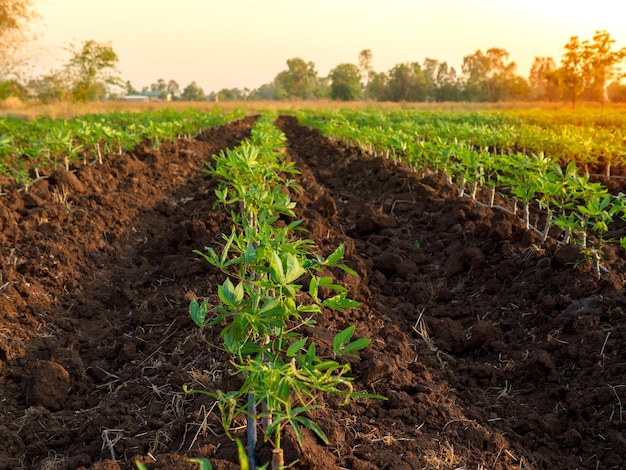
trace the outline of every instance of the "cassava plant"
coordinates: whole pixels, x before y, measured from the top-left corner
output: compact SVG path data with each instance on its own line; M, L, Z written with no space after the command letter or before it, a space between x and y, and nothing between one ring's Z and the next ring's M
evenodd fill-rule
M315 247L311 240L296 237L301 221L284 224L279 216L295 217L289 190L297 186L283 175L297 173L293 164L282 162L279 150L284 143L284 137L266 116L254 126L251 139L234 150L221 153L207 171L223 180L216 193L218 202L232 209L233 226L230 235L224 235L224 245L219 253L211 247L196 252L227 276L217 290L219 304L214 306L192 299L189 309L192 319L198 326L208 328L219 327L224 349L229 355L236 374L242 375L243 384L238 391L187 390L210 395L215 399L221 412L223 427L228 435L235 419L245 416L247 424L247 449L250 468L256 468L255 450L258 429L273 447L272 468L284 468L282 433L286 426L291 426L300 444L302 440L301 428L308 428L327 444L328 439L318 425L307 416L309 412L319 407L318 399L322 393L343 395L346 404L351 398L375 396L357 392L352 388L349 365L335 361L338 356L350 356L367 346L371 340L363 338L352 340L355 330L351 325L336 335L332 345L333 359L318 357L318 347L300 332L300 327L315 325L314 317L328 307L339 311L359 306L358 302L348 298L346 288L333 282L332 276L319 275L335 268L356 276L354 271L340 262L344 254L343 244L325 258L314 253ZM303 290L300 280L307 278L309 287ZM330 295L320 296L321 288Z

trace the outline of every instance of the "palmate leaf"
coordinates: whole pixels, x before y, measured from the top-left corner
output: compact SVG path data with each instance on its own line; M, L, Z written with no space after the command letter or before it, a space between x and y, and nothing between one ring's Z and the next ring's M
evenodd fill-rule
M240 281L235 287L228 277L224 283L218 287L218 295L223 304L230 308L234 308L238 306L243 299L244 291L243 285Z
M270 274L273 281L282 286L287 286L296 280L306 272L300 263L298 257L291 253L283 253L282 259L276 252L272 252L270 260Z
M306 343L308 339L308 337L305 337L289 346L285 354L289 357L293 357L303 348Z
M297 441L301 446L303 443L303 438L300 429L300 425L303 425L315 433L325 444L329 444L329 441L326 435L316 423L302 414L321 407L320 405L308 405L310 406L297 407L289 410L288 412L276 413L273 421L266 431L267 435L272 435L276 429L281 427L285 422L289 423L295 432Z
M189 312L190 316L194 322L197 326L202 327L205 325L205 321L207 312L207 300L203 301L201 305L194 299L192 299L189 306Z
M349 357L356 357L353 352L361 350L367 347L372 341L366 338L361 338L354 341L350 341L355 331L355 326L351 325L333 337L332 348L335 355L345 355Z
M361 305L361 303L357 301L347 298L347 292L343 292L339 294L330 298L324 300L322 303L323 306L342 312L349 308L355 308Z
M335 249L335 251L328 256L324 264L327 265L334 265L344 256L345 250L345 244L341 242L340 246Z
M355 332L355 325L351 325L346 328L340 332L336 334L333 340L332 344L333 352L337 353L343 345L350 341Z

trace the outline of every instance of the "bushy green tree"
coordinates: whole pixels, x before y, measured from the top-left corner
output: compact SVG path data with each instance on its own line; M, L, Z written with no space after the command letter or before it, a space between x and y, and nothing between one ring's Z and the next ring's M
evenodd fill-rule
M584 42L587 73L591 80L597 96L603 107L607 96L607 87L609 80L618 76L618 64L626 58L626 47L613 51L612 47L615 42L607 31L603 30L595 33L591 42Z
M294 58L287 60L288 69L279 73L276 77L274 81L276 85L276 96L280 99L310 99L320 96L320 92L317 77L317 73L314 62L306 62L300 58Z
M607 93L608 97L611 102L622 103L626 103L626 85L621 83L617 81L613 81L607 88Z
M74 45L69 48L72 55L66 67L66 72L72 85L73 98L78 101L88 101L103 98L106 93L107 85L123 85L117 74L116 64L120 60L110 44L97 42L93 40L87 40L79 47Z
M181 100L190 101L206 101L206 95L201 87L194 81L185 87L181 95Z
M425 101L428 93L429 85L428 80L419 63L409 63L399 64L395 66L389 71L386 90L387 99L391 101L407 101L411 102L418 101Z
M457 75L456 68L448 66L447 62L443 62L438 64L435 82L436 86L435 95L435 100L439 102L452 101L460 101L462 98L462 90Z
M23 100L27 99L27 91L18 81L14 80L6 80L1 82L0 83L0 99L5 99L11 96L17 97Z
M386 91L388 78L386 74L381 72L380 73L372 72L369 77L369 80L366 87L366 96L370 99L378 101L384 101L386 98Z
M490 48L484 54L480 49L471 55L465 56L463 60L462 69L465 76L465 96L468 101L486 101L490 102L505 101L513 99L520 99L528 91L528 87L523 78L516 75L516 63L508 61L509 54L506 50L499 48Z
M561 66L558 70L558 78L559 82L569 94L573 108L575 108L578 96L584 91L588 77L588 73L585 62L585 48L577 36L572 36L565 46L565 52L561 59Z
M46 103L57 101L72 100L72 94L71 85L69 82L66 75L63 71L53 71L37 79L33 79L28 82L28 87L36 92L37 98Z
M558 82L556 79L556 65L553 58L549 57L535 57L533 64L532 64L528 80L530 91L529 98L536 100L542 100L555 101L559 96L559 91Z
M343 63L334 68L330 73L329 77L331 82L330 87L330 94L332 99L336 100L351 101L360 99L362 95L361 82L361 73L358 66L347 63Z
M559 82L567 91L571 100L572 108L576 107L577 98L584 93L590 98L598 100L604 105L608 80L619 76L619 65L626 57L626 47L613 51L612 46L615 42L606 31L596 31L592 41L586 40L581 41L577 36L572 36L565 46L565 51L561 60L561 66L558 70L558 76Z

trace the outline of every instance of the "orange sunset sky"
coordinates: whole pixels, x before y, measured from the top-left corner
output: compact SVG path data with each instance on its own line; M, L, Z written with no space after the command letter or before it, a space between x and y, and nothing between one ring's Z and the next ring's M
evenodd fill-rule
M207 92L233 87L254 89L273 80L277 73L286 69L286 60L295 57L314 62L319 75L326 76L333 67L343 62L358 63L358 53L369 48L373 55L373 68L378 72L385 72L401 62L422 62L426 57L448 62L459 74L463 57L491 47L504 48L518 65L518 73L526 78L535 56L551 56L559 63L563 48L572 35L590 40L596 30L607 30L616 41L615 48L626 46L626 3L622 0L596 0L592 2L552 0L384 0L318 0L306 2L295 0L181 0L177 1L147 0L35 0L35 8L41 17L33 27L39 33L37 68L43 73L67 61L69 55L63 48L90 39L110 43L119 57L118 67L124 80L130 80L134 87L141 88L162 79L177 81L182 89L193 80Z

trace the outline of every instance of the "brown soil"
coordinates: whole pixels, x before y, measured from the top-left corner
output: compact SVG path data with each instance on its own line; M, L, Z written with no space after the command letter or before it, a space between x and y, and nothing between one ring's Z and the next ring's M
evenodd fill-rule
M338 277L364 305L344 314L327 312L307 334L324 349L334 332L354 323L358 335L373 339L371 345L352 366L356 389L385 395L388 401L362 400L340 408L332 396L312 416L332 441L327 447L306 432L304 449L298 449L289 433L285 441L286 463L299 458L298 469L510 469L571 469L624 468L626 464L626 334L624 282L626 271L623 249L607 248L605 266L610 270L597 282L576 249L549 241L545 246L513 216L455 196L455 190L438 175L417 175L406 167L333 144L288 116L277 121L289 140L288 153L302 171L297 213L324 256L344 241L348 247L346 261L362 278ZM205 159L246 137L255 118L246 119L205 133L196 140L168 144L156 152L143 145L130 155L109 158L104 164L57 172L25 192L11 191L0 202L0 469L132 469L137 458L151 469L194 469L187 457L207 457L217 469L238 469L235 444L223 435L218 412L209 396L183 394L182 387L229 390L234 387L227 357L211 345L220 343L214 330L199 331L188 317L188 302L194 295L215 301L215 286L224 278L192 251L219 244L231 225L227 211L213 207L216 182L201 172ZM262 447L257 454L262 460L269 452Z

